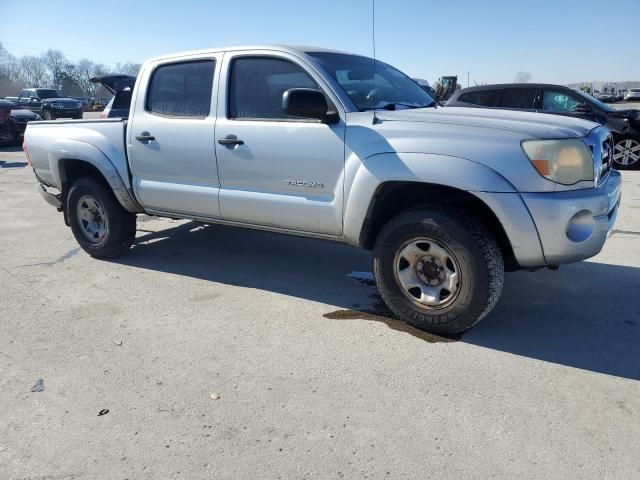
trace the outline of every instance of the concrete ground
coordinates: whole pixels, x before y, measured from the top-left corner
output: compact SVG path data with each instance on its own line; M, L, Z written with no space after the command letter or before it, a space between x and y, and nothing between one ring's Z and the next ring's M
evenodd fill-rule
M0 163L0 479L187 479L470 478L514 478L632 479L640 473L640 172L625 172L623 202L616 229L602 253L590 260L553 271L507 273L503 296L492 314L457 342L427 335L386 317L374 285L348 277L350 273L371 271L369 253L337 244L252 231L141 217L137 244L127 256L113 261L95 261L79 249L61 216L37 195L33 176L20 151L3 152Z

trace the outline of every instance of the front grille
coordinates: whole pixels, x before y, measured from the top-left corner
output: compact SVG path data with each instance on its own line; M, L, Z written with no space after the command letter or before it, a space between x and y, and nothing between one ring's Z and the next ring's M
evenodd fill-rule
M613 150L614 146L612 138L610 134L602 143L601 148L601 168L600 179L604 180L611 167L613 159Z
M607 181L612 166L613 156L613 140L610 131L605 127L600 126L592 130L586 137L585 141L592 153L596 186L600 185Z

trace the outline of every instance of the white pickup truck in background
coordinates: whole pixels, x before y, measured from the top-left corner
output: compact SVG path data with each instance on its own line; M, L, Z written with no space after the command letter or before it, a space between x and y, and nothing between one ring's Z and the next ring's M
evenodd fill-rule
M614 224L620 199L621 174L611 169L612 143L608 129L593 123L564 117L499 110L441 108L416 83L390 65L360 56L326 50L261 46L187 52L146 61L132 90L129 120L30 122L25 135L25 149L45 199L60 210L82 248L94 257L104 258L123 254L135 241L137 213L240 226L340 241L373 250L375 280L384 300L396 315L419 328L441 333L463 332L488 314L500 297L505 269L534 269L582 260L599 253Z

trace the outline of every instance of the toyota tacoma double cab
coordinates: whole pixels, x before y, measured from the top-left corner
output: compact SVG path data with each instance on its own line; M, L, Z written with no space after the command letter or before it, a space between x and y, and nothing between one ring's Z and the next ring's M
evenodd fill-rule
M406 75L390 65L362 56L316 48L260 46L196 51L159 57L145 62L132 90L129 118L29 123L24 148L45 200L62 212L80 246L92 257L107 258L123 254L135 243L136 213L181 218L339 241L373 250L373 272L382 297L396 316L419 328L446 335L464 331L486 316L500 298L505 271L556 266L589 258L600 251L615 222L621 195L621 174L611 169L613 146L609 130L593 122L568 117L491 109L443 108Z

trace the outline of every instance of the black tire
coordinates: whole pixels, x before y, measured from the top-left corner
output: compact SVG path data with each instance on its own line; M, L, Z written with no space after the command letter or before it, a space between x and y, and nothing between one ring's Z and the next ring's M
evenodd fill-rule
M374 273L379 291L386 304L399 318L420 329L441 334L458 334L470 328L485 317L497 303L502 290L504 278L504 262L499 246L487 229L479 222L459 210L439 207L421 207L402 212L388 222L377 237L374 249ZM441 306L431 307L422 304L401 286L396 273L401 250L413 240L426 238L444 248L453 258L458 276L456 295ZM427 249L431 248L430 242L416 241L427 244Z
M108 186L98 179L92 178L82 178L73 183L67 196L66 210L72 231L77 241L84 251L95 258L108 258L120 256L128 250L135 240L136 228L136 215L124 209L120 204ZM87 210L86 199L94 199L101 213L97 222L105 226L102 235L96 234L94 238L89 238L88 222L79 218L79 210Z
M621 135L615 139L613 155L614 153L613 165L616 170L636 170L640 168L640 137L636 135ZM630 153L639 157L635 160L630 157ZM615 157L620 155L627 160ZM626 161L628 163L618 163Z

